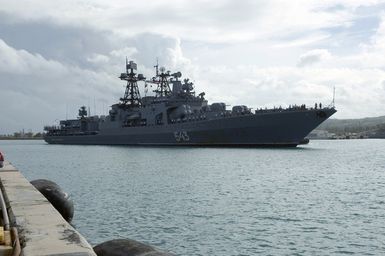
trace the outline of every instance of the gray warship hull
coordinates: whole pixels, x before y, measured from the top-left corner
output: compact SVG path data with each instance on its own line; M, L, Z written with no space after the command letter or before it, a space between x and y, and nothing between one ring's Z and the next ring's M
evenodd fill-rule
M45 141L51 144L111 145L143 145L166 146L295 146L302 143L307 135L320 124L336 112L334 106L323 108L321 103L315 104L314 108L308 108L304 105L291 105L287 108L260 109L254 110L244 105L236 105L230 110L224 102L208 103L203 92L196 95L193 84L188 78L180 80L182 76L181 72L172 73L156 66L156 74L152 79L148 80L141 74L136 73L137 64L126 59L126 72L121 74L119 78L127 82L125 93L118 103L112 105L107 116L89 116L85 106L80 107L77 119L61 120L59 126L46 126ZM155 95L140 97L138 82L145 82L145 93L148 88L148 83L156 85Z
M321 123L337 111L333 108L324 108L322 109L304 109L285 111L269 111L247 115L233 116L222 118L207 120L199 120L161 125L129 127L111 127L92 133L49 134L44 137L46 142L52 144L104 145L132 145L173 146L216 146L235 147L242 146L246 147L261 146L296 146L302 142L307 135Z

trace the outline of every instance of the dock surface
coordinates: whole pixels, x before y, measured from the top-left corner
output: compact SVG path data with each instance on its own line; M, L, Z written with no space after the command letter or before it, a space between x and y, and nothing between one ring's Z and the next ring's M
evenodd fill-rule
M13 166L8 162L4 161L4 168L0 168L0 184L8 209L11 226L17 227L22 248L22 255L27 256L43 256L47 255L64 256L89 256L96 256L92 248L82 235L78 232L68 223L63 218L45 197Z

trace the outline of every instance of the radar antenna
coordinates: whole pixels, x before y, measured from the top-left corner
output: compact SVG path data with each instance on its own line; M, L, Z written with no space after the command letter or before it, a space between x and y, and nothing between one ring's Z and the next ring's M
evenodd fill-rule
M133 107L140 106L141 104L141 99L137 83L137 81L144 81L145 77L141 74L137 74L133 71L138 69L137 68L137 64L132 61L127 62L129 61L128 60L126 56L126 73L121 73L119 79L127 81L127 84L125 92L123 98L120 98L120 106L127 107Z
M87 113L86 106L81 106L78 113L79 118L82 119L86 117L87 117Z

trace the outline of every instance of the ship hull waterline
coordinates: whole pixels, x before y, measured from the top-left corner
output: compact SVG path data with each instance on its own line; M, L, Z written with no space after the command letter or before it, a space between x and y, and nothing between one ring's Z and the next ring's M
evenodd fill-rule
M194 121L184 122L166 125L142 126L136 127L119 127L107 129L101 129L97 134L61 135L52 135L44 137L45 141L50 144L96 145L128 145L151 146L202 146L206 147L210 146L219 147L294 147L302 143L307 135L320 124L336 112L335 108L326 108L321 110L306 110L258 113L251 115L238 116L208 120Z

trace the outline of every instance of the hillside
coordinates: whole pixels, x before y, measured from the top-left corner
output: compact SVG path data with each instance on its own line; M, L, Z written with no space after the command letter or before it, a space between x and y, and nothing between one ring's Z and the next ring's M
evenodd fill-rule
M317 128L317 130L321 130L338 135L342 135L350 133L356 133L364 136L373 137L378 137L385 138L385 116L381 116L379 117L371 117L359 119L330 119L326 121Z

